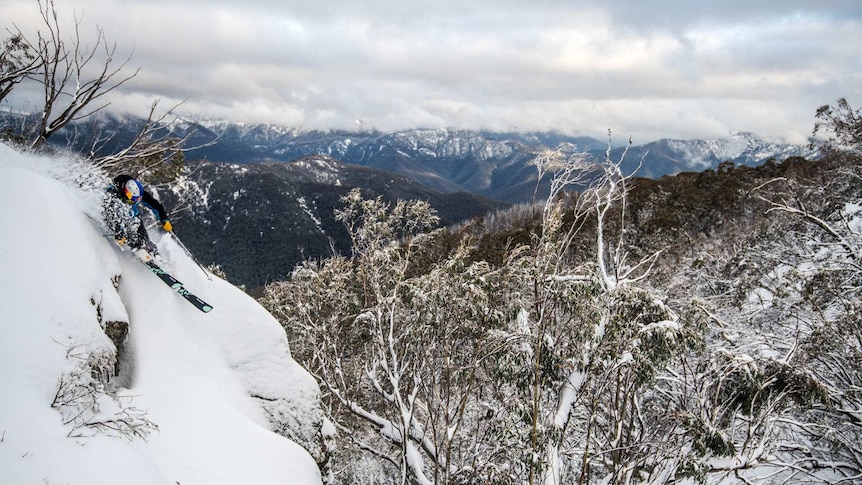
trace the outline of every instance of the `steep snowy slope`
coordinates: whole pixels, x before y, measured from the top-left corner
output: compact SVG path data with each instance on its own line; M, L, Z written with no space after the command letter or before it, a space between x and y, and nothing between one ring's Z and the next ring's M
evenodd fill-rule
M277 321L248 296L215 276L210 280L170 237L155 236L168 263L164 267L216 308L209 314L201 313L104 237L91 218L98 216L101 194L96 184L80 189L87 168L70 160L25 156L0 143L0 268L0 471L0 483L92 484L282 484L321 483L316 461L296 440L319 456L322 420L316 382L291 359L287 340Z

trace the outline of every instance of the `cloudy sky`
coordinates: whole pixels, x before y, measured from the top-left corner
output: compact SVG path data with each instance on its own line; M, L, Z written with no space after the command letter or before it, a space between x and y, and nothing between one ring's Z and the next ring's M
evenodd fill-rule
M605 138L608 130L637 144L660 138L719 138L736 131L751 131L776 141L803 143L813 127L815 109L845 96L853 107L862 107L862 0L589 1L571 0L232 0L54 0L62 23L80 17L82 38L91 42L98 26L118 49L118 62L131 56L127 70L141 72L112 95L112 109L144 114L156 98L164 108L185 100L178 110L195 118L274 123L311 129L376 129L388 131L419 127L445 127L521 131L548 130ZM29 33L41 25L37 0L3 0L0 4L0 26ZM9 103L26 104L23 88Z

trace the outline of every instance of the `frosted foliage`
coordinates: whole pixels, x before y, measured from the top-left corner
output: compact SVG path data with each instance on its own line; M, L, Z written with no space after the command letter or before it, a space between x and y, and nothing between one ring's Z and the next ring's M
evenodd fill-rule
M297 268L289 281L269 285L265 301L292 336L294 355L311 369L323 387L329 415L337 429L332 481L343 484L377 471L370 483L759 483L851 483L862 474L858 421L862 407L862 337L859 333L860 289L859 189L862 181L857 163L834 168L826 161L818 177L800 168L794 176L777 177L775 165L742 174L730 184L745 201L737 221L727 216L711 238L672 239L679 247L634 247L628 238L644 238L629 209L632 180L613 159L587 169L603 174L577 195L567 189L577 185L583 159L566 150L543 154L536 167L556 176L549 201L488 219L508 236L500 259L482 259L493 231L466 223L453 232L428 230L419 207L405 201L392 206L350 194L340 215L354 237L354 257L308 262ZM640 225L662 213L637 207Z
M356 446L392 474L417 483L506 483L570 481L579 474L583 456L596 457L589 479L605 479L638 463L655 463L667 456L641 444L616 465L598 458L634 437L619 431L633 410L642 410L661 366L685 345L685 327L655 293L634 283L648 265L617 266L624 258L596 239L605 257L573 265L566 253L576 234L565 220L607 215L624 196L626 179L610 161L604 177L579 201L564 196L564 190L577 184L581 171L589 167L580 153L546 153L537 168L556 175L550 202L540 209L544 230L533 234L530 243L511 248L503 265L495 266L476 258L477 242L466 235L446 258L431 256L445 232L429 231L434 219L423 203L401 201L392 206L351 193L338 215L353 235L354 259L337 258L299 266L289 281L268 286L265 301L294 337L294 353L317 375L338 428L337 446ZM621 401L613 399L606 382L615 382L629 397ZM662 426L643 427L638 433L659 435ZM348 483L354 472L333 475L336 482Z

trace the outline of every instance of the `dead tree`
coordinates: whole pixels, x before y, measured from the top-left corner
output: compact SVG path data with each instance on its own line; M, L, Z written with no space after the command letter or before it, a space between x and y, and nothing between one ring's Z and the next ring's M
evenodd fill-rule
M169 127L176 119L174 114L178 104L161 114L156 113L160 101L156 100L151 105L148 117L137 131L135 138L125 148L103 155L105 145L113 138L112 134L95 134L86 155L95 165L109 173L117 173L121 172L132 173L137 176L147 174L150 179L172 179L172 176L160 177L159 175L170 171L174 177L177 171L183 168L184 153L216 144L217 138L189 147L189 142L195 133L194 129L178 136Z
M80 37L81 18L75 18L71 41L65 41L53 0L38 1L45 30L37 32L35 40L28 39L16 26L16 35L21 37L24 47L35 56L36 68L31 77L43 86L43 109L37 125L33 131L31 148L42 147L50 137L70 123L90 116L109 106L103 97L137 75L139 68L128 74L123 72L132 56L115 65L116 44L109 44L102 29L97 27L96 43L89 49Z

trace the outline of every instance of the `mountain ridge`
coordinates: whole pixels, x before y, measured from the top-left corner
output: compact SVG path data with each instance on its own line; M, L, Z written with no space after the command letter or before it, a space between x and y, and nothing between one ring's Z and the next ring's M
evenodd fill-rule
M251 164L235 164L220 162L191 162L191 170L168 188L160 188L159 196L167 206L183 208L174 215L175 229L204 264L219 263L230 281L253 288L260 287L267 282L285 277L297 263L309 258L317 259L350 252L350 239L343 224L335 219L335 210L341 206L341 198L354 188L360 188L366 198L380 198L390 204L400 200L425 200L436 210L442 225L450 225L504 208L507 204L466 192L439 192L403 176L368 167L346 164L326 155L310 155L288 162L262 162Z
M767 141L755 133L739 131L724 137L709 139L689 139L665 138L637 145L618 144L585 136L571 136L556 132L501 133L488 131L445 128L439 129L415 129L386 133L375 131L356 132L338 131L305 131L273 125L250 125L222 122L204 125L215 135L253 147L266 159L284 161L315 153L327 154L346 163L375 167L409 176L440 190L464 190L495 198L508 187L502 187L502 182L493 183L488 180L489 173L499 173L515 165L522 169L542 150L567 144L598 159L605 157L611 143L611 157L617 159L628 150L626 166L643 168L642 176L654 178L686 171L700 171L717 168L722 162L731 162L738 165L755 166L770 160L780 161L792 157L817 158L817 150L805 146ZM455 188L428 181L428 176L417 176L415 165L430 168L443 179L456 184ZM236 139L230 138L240 131L242 126L246 135ZM526 201L522 196L519 200L503 199L511 202ZM197 125L186 124L186 130Z
M189 145L202 147L187 153L187 159L246 164L265 162L288 162L310 155L327 155L344 163L376 168L411 178L433 189L444 192L467 192L511 203L530 201L535 193L544 196L543 190L536 191L537 173L532 162L541 151L561 145L574 145L577 151L584 151L598 161L605 157L611 142L554 132L503 133L460 129L416 129L387 133L376 131L317 131L277 125L178 119L164 126L165 132L178 137L189 137ZM792 156L817 157L817 152L804 146L769 142L752 133L736 132L727 137L708 140L663 139L639 145L612 145L610 155L615 160L626 155L623 167L631 172L638 168L638 175L653 178L682 172L714 169L724 162L754 167L769 160L781 161ZM77 124L63 138L86 147L85 140L95 139L97 134L110 133L114 138L102 148L107 152L117 151L135 135L134 128L144 122L140 118L105 115L96 120ZM20 122L13 122L14 114L0 112L0 129L20 126Z
M640 165L639 176L650 178L658 178L665 175L672 175L682 172L696 172L713 169L726 162L744 166L758 166L769 160L782 161L794 157L813 159L819 156L817 150L804 146L774 143L765 140L752 132L734 132L728 137L709 140L697 140L663 139L629 148L624 165L632 170ZM612 149L612 158L621 156L624 148Z

